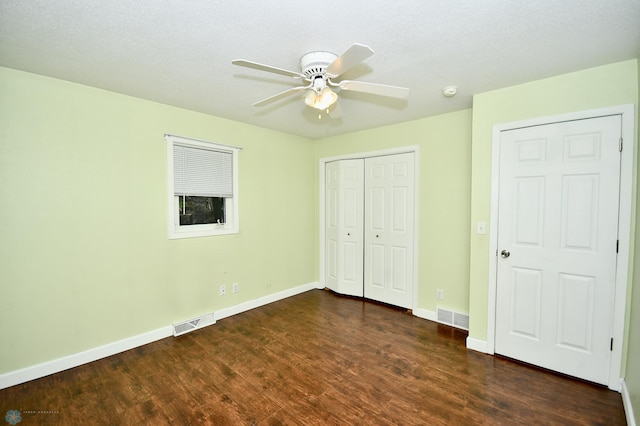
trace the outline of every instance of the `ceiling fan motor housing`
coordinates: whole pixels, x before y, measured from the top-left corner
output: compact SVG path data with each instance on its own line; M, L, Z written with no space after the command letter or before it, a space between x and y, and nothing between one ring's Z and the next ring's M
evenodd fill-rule
M319 51L308 53L302 56L300 62L300 67L303 75L305 75L309 80L313 80L318 77L326 78L324 75L326 68L330 65L337 59L337 55L329 52Z

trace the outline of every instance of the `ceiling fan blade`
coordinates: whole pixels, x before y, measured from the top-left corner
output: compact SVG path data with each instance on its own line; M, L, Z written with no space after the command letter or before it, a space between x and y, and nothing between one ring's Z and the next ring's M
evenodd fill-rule
M279 99L284 98L293 94L310 88L312 86L298 86L286 90L264 99L257 102L252 105L255 107L260 107Z
M327 67L325 72L331 77L335 77L343 73L352 68L375 53L369 46L355 43L346 51Z
M259 70L278 74L299 79L306 79L306 76L298 72L292 71L255 62L242 59L235 59L237 60L232 60L232 64L245 67Z
M409 96L409 88L387 85L356 81L343 80L337 84L343 90L348 90L367 93L384 96L403 99Z

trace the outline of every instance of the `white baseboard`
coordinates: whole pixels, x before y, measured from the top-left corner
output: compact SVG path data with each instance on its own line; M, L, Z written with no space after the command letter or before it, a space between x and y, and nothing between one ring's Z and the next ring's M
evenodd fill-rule
M153 342L173 335L173 326L167 326L158 329L78 353L70 355L18 370L6 373L0 375L0 389L6 388L50 375L91 362ZM227 308L215 312L215 321L240 313L311 290L319 288L319 282L310 283Z
M489 353L488 348L487 342L476 339L475 338L467 337L466 342L466 347L473 350L484 353ZM430 311L425 309L418 308L413 310L413 315L418 317L436 322L443 323L438 321L437 312ZM450 326L450 324L445 324Z
M420 308L416 308L412 310L414 316L424 319L437 322L437 316L436 312Z
M636 426L635 417L630 395L624 379L621 379L621 391L624 409L627 422L628 426Z
M260 298L249 301L227 308L215 312L215 316L216 320L220 320L246 311L300 294L318 288L318 283L314 282L289 289Z
M477 339L471 337L467 337L466 342L466 347L469 349L479 352L485 353L489 354L488 346L487 342Z
M66 370L150 343L171 336L173 332L172 326L162 327L162 328L111 343L75 354L70 355L22 369L6 373L0 375L0 389L3 389Z

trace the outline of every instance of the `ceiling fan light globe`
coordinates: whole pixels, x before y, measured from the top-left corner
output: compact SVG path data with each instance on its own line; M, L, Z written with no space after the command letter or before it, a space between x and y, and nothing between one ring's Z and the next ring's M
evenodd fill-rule
M312 107L317 103L318 96L314 90L309 90L307 94L304 99L306 105Z
M321 110L326 110L337 101L337 94L330 89L329 87L325 87L319 94L315 103L314 107Z

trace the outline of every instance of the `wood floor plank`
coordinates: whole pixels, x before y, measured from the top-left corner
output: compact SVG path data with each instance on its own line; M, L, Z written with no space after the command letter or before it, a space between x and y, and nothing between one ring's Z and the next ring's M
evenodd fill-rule
M24 412L21 425L37 424L94 425L128 424L299 425L339 425L352 424L391 425L541 424L564 425L625 425L625 419L620 395L603 387L563 376L497 356L490 356L467 350L465 344L466 332L415 317L400 309L319 290L315 290L219 321L214 325L174 338L168 338L82 366L0 391L0 410L18 409Z

